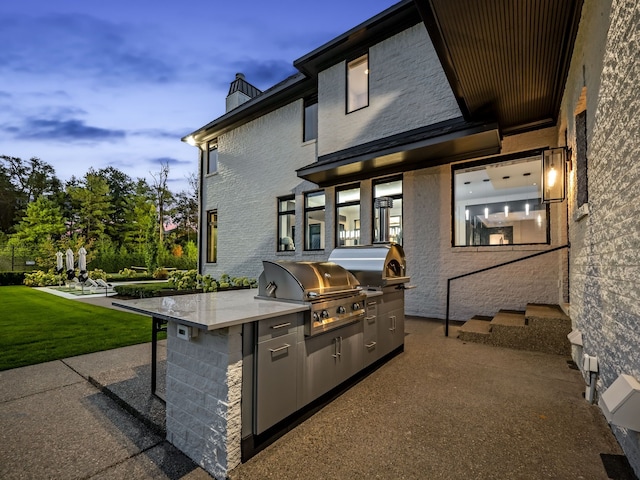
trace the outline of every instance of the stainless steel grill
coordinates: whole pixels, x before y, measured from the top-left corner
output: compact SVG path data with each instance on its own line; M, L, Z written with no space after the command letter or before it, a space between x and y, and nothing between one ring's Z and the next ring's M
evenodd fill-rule
M279 262L263 261L263 273L259 276L258 298L309 303L311 311L309 319L305 323L305 334L311 336L363 319L364 315L365 294L363 293L355 276L337 264L330 262L301 262L283 261Z
M333 250L329 257L329 261L341 266L353 274L362 287L381 289L388 286L399 286L407 283L410 279L406 274L406 261L403 249L400 245L390 243L344 248L338 248Z

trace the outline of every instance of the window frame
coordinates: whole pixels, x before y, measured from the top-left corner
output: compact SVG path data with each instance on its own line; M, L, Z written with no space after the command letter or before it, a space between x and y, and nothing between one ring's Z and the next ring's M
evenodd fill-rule
M303 143L312 142L317 140L318 136L318 99L317 94L304 99L303 104ZM311 138L307 138L307 126L307 109L314 106L315 106L315 135Z
M578 209L589 202L588 187L588 155L587 122L588 118L586 109L575 115L576 143L576 202Z
M456 211L455 172L459 170L484 166L533 157L538 155L542 163L543 152L549 148L539 148L531 150L503 155L495 156L473 161L456 163L451 165L451 199L450 214L451 223L450 238L452 248L466 248L493 247L498 248L518 246L532 246L551 245L551 239L550 208L549 204L542 203L545 208L546 238L544 242L526 243L515 243L500 245L456 245ZM541 177L538 181L541 189ZM542 200L542 192L540 192L540 200Z
M206 263L211 264L217 263L218 235L218 209L213 209L206 212L207 227L206 234ZM213 256L212 253L212 245L213 247ZM211 220L213 215L213 223Z
M285 196L277 197L277 201L276 205L277 211L277 229L276 248L276 252L280 253L285 252L295 252L295 227L296 223L295 216L295 195L287 195ZM281 230L281 217L287 215L293 215L293 237L289 237L294 241L294 248L290 250L281 249L281 244L280 239L283 238ZM294 205L293 209L287 210L280 210L281 203L289 201L293 201Z
M303 251L308 252L316 252L325 250L326 246L318 249L307 248L308 242L308 213L316 211L323 211L325 215L325 219L324 224L326 233L326 190L322 189L310 191L304 193L304 221L303 244ZM324 194L324 202L323 206L312 207L308 207L308 198L313 195L319 193ZM322 239L321 242L322 245Z
M377 198L375 195L376 186L378 185L400 181L402 186L402 193L391 195L385 195L394 200L402 200L401 222L403 222L404 216L404 206L405 206L403 198L404 190L404 178L403 174L389 176L373 179L371 189L372 202L371 217L371 238L374 243L378 243L381 241L376 238L375 234L376 230L376 218L375 199ZM398 244L402 245L402 242Z
M207 142L206 152L204 156L205 158L205 166L206 176L214 175L218 173L218 146L217 142ZM211 167L211 163L212 157L210 152L215 151L215 167L212 171Z
M370 104L370 79L369 56L369 50L353 57L348 58L345 62L345 114L349 114L367 108ZM363 105L356 108L350 109L349 80L350 69L349 65L363 58L366 57L366 103Z
M351 248L359 244L353 245L340 245L340 231L339 227L340 223L339 216L339 211L340 207L359 206L359 217L361 217L362 210L361 204L362 202L362 195L361 197L362 190L359 182L341 186L335 188L335 227L334 225L335 243L336 247L347 248ZM357 201L351 201L339 203L338 200L340 192L356 189L357 188L359 190L358 199ZM357 219L361 222L361 218Z

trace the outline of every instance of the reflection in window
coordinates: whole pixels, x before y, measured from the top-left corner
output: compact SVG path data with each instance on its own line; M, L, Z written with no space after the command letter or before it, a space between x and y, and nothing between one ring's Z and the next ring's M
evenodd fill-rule
M358 58L347 63L347 113L354 111L367 106L369 102L369 78L368 55L366 54Z
M373 224L374 228L373 237L375 242L390 242L402 244L402 177L395 177L375 181L373 189L374 198L374 209L373 210L374 220ZM379 229L381 213L387 216L386 221L383 222L388 228L385 236ZM375 202L375 199L385 199L387 200ZM378 203L378 208L375 207Z
M455 201L454 224L454 246L462 246L502 245L548 243L547 206L542 204L541 180L542 156L536 155L531 157L466 168L462 165L454 168L454 193Z
M359 185L339 188L336 193L336 216L337 220L336 241L336 246L354 246L359 244L360 236L360 190Z
M317 191L305 194L305 250L321 250L325 248L325 191Z
M206 168L206 173L211 174L216 173L218 169L218 153L217 144L210 144L207 151Z
M217 210L207 211L207 263L217 263Z
M303 140L305 142L317 139L318 131L318 104L317 97L313 97L304 101L304 117Z
M287 197L282 197L278 199L278 244L277 251L295 251L295 246L294 242L295 236L295 196L289 196Z

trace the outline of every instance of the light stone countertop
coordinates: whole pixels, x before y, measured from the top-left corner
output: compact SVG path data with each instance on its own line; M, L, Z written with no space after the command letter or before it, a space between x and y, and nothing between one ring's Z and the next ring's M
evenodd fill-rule
M310 310L309 304L292 303L283 301L256 299L257 289L244 289L228 291L193 294L133 300L113 301L113 305L168 321L172 321L206 330L213 330L294 313Z

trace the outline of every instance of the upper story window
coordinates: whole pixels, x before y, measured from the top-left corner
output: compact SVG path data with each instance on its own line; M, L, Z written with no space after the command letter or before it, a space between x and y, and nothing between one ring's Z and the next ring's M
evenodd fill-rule
M402 176L375 180L373 185L374 207L373 211L374 219L373 223L374 229L373 234L374 242L390 242L402 244L402 216L403 194ZM386 235L381 229L381 225L386 228Z
M304 100L304 113L303 136L303 141L305 142L317 139L318 131L318 103L317 96L314 96Z
M295 251L295 245L294 241L295 237L295 198L292 194L291 196L283 197L278 198L278 244L277 251Z
M549 243L548 208L542 201L541 177L542 173L542 154L536 153L525 157L513 158L496 163L474 164L462 164L453 167L454 213L454 246L473 246L535 244Z
M207 255L206 259L207 263L217 263L217 210L207 211L207 234L206 243L207 247L206 249Z
M577 206L580 207L588 202L588 171L587 148L587 113L586 110L575 116L576 134L576 156L577 178Z
M347 63L347 77L346 81L347 87L347 102L346 111L349 113L362 108L368 106L369 102L369 78L368 53L348 62Z
M218 168L218 153L217 144L212 143L208 144L206 159L205 158L206 164L206 174L212 174L217 172Z
M360 236L360 189L357 184L337 189L336 194L336 246L354 246L359 244Z
M322 190L305 194L305 250L323 250L325 247L325 192Z

